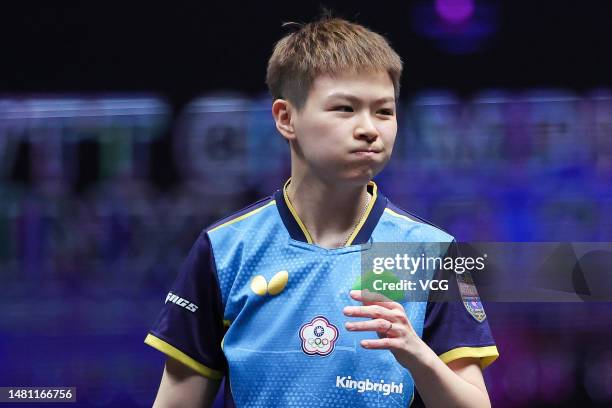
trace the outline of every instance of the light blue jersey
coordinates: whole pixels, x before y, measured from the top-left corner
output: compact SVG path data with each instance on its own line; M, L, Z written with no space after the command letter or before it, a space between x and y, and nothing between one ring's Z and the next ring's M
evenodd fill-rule
M389 350L365 350L360 345L360 340L375 337L373 332L349 332L343 327L348 319L342 312L344 307L358 304L349 297L350 290L360 283L362 251L368 251L375 242L452 242L453 238L441 230L394 207L378 192L375 184L370 182L369 191L373 197L361 222L344 248L326 249L313 244L309 234L286 197L285 189L212 226L200 236L171 291L164 310L146 339L147 343L182 361L202 374L213 378L228 377L230 386L226 394L227 406L250 407L408 407L413 399L414 383L408 370L400 365ZM476 328L473 335L460 339L462 352L446 344L454 335L435 333L443 328L445 315L451 316L454 312L443 313L425 302L401 302L417 335L440 345L430 345L441 357L450 351L452 359L475 356L492 361L497 352L487 324L470 319L465 309L461 313L468 317L464 334ZM426 316L433 313L437 318L428 322ZM430 332L423 334L427 325Z

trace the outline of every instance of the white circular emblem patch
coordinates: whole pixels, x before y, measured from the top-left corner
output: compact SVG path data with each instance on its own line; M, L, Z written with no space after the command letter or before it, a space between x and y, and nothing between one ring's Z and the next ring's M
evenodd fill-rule
M338 337L339 330L323 316L316 316L309 322L303 325L300 329L300 337L302 341L302 350L309 355L320 355L324 356L329 354L333 351L335 343Z

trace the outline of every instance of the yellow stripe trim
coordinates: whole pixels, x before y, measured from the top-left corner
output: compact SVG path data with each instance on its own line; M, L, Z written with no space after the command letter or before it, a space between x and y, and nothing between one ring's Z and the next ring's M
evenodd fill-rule
M290 177L286 182L283 187L283 194L286 204L294 218L298 224L303 233L306 238L308 243L311 244L314 242L310 234L307 230L305 226L299 217L288 196L287 191L287 187L291 180Z
M398 213L388 208L385 208L385 212L387 212L393 216L401 218L413 223L418 222L404 215Z
M477 347L461 347L450 350L440 355L439 357L443 362L448 364L450 362L458 359L467 357L476 358L480 358L480 365L482 370L495 361L500 356L497 348L494 344L493 346Z
M370 200L367 208L365 213L362 217L359 223L355 228L353 232L347 241L346 246L351 246L353 241L356 237L365 223L368 218L371 211L376 201L377 197L377 186L372 180L367 184L372 187L373 192L373 196Z
M184 364L203 376L211 379L218 380L222 378L224 374L222 372L209 368L190 357L178 349L168 343L149 333L144 342L148 345L177 360Z
M265 205L249 212L233 219L226 222L208 231L209 233L219 229L230 225L253 215L267 207L276 204L275 200L272 200L272 201Z

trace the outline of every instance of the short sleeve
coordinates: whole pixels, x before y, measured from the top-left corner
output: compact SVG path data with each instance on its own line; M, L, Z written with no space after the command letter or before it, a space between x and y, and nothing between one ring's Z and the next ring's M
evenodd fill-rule
M469 273L457 274L453 271L443 271L439 270L436 278L448 280L448 292L441 298L436 299L435 296L430 296L426 311L423 332L423 341L446 363L465 357L480 358L480 365L483 369L492 363L499 355L481 302L474 283ZM447 256L457 256L457 245L454 241Z
M202 232L191 249L179 272L177 277L165 299L165 303L157 319L149 331L145 343L188 366L203 376L213 379L219 379L223 377L227 364L221 346L225 330L223 320L223 309L211 246L206 232Z

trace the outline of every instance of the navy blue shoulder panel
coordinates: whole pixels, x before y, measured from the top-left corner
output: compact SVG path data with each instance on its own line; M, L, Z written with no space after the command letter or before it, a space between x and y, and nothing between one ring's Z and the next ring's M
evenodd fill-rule
M237 211L226 217L215 222L205 229L206 233L207 232L215 228L233 220L241 216L250 212L266 205L270 203L274 198L272 195L267 197L263 198L252 204Z
M403 209L397 206L390 201L388 202L387 208L397 213L405 216L415 221L424 223L431 226L436 228L450 236L453 236L442 228L431 222L413 213Z
M186 259L182 265L157 319L149 331L150 334L163 341L195 361L197 365L204 365L203 371L210 369L220 373L227 372L227 363L220 346L225 332L223 321L223 309L213 254L207 234L202 232L192 247ZM171 357L177 358L178 354L172 353Z

